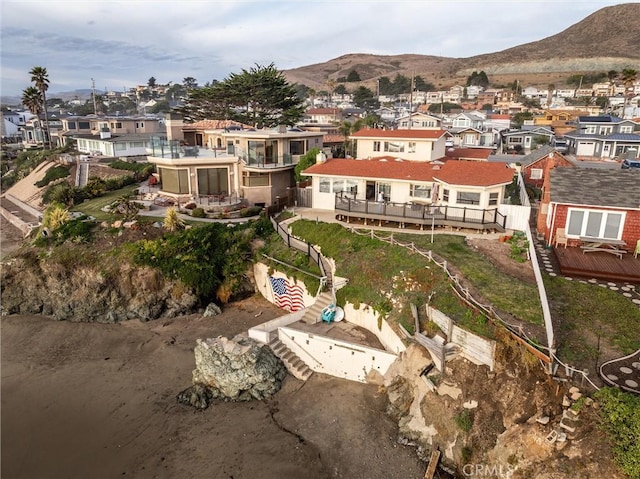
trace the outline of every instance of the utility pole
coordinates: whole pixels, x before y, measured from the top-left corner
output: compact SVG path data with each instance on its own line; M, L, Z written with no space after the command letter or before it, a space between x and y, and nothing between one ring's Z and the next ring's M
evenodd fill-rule
M93 104L94 114L98 115L97 114L96 94L95 92L95 81L92 77L92 94Z
M412 116L413 110L412 105L413 107L413 99L414 79L414 72L412 72L412 74L410 86L409 109L409 120L408 125L409 123L409 128L410 130L413 122Z

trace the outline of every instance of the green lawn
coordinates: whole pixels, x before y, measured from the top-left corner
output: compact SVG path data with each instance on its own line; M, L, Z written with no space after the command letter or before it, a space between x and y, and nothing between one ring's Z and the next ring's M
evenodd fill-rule
M424 318L424 307L428 302L454 319L460 324L479 334L491 336L492 330L485 318L468 307L452 292L445 272L426 258L399 245L393 245L368 236L352 233L339 224L317 223L313 221L299 220L291 224L293 234L321 247L322 253L336 261L338 275L349 279L349 284L337 292L338 303L343 304L348 301L356 305L365 304L392 320L398 322L411 332L414 328L410 305L414 304L420 307ZM368 229L361 232L368 233Z
M117 215L105 212L100 209L111 203L115 200L123 196L128 196L132 195L134 190L138 189L140 185L134 184L120 189L106 192L101 196L90 200L86 200L80 204L73 206L70 210L84 213L85 214L93 216L100 221L113 221L119 219Z

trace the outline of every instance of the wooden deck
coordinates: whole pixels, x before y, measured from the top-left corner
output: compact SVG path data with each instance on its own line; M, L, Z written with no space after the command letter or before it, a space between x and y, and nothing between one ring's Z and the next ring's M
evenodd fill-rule
M580 247L554 248L555 255L559 263L560 270L563 275L570 276L576 276L609 280L617 282L640 283L640 257L634 258L633 253L629 252L625 254L620 258L607 252L601 251L588 252L584 253Z

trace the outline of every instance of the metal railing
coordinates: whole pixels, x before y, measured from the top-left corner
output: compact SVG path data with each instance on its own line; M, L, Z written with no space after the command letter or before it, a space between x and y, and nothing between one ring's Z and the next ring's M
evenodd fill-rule
M356 199L341 194L335 196L335 210L339 212L346 212L345 216L358 216L371 219L395 221L403 223L411 223L424 225L433 224L437 226L448 225L487 229L498 228L505 230L506 216L500 213L497 208L493 209L481 209L443 205L424 205L411 203L380 202L369 200Z

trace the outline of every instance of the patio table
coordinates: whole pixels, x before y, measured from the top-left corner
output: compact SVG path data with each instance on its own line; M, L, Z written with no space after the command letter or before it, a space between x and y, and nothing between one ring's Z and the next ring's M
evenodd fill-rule
M602 251L615 255L622 259L622 255L627 252L625 248L626 246L626 242L622 240L612 239L607 238L585 237L580 236L580 240L582 244L579 246L583 249L583 253Z

